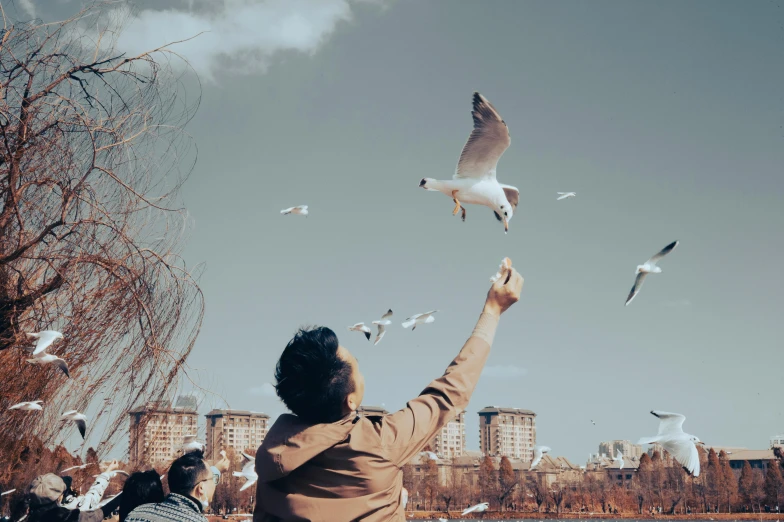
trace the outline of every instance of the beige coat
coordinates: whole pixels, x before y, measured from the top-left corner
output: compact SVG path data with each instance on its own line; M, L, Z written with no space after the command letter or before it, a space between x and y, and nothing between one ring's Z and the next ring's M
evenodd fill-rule
M443 375L429 384L418 397L408 402L405 408L389 415L364 417L352 414L332 424L308 425L292 414L281 415L270 429L256 455L257 495L254 522L292 521L343 522L358 520L372 522L405 520L401 499L402 467L423 449L445 424L466 408L487 359L499 317L489 314L482 314L471 336Z

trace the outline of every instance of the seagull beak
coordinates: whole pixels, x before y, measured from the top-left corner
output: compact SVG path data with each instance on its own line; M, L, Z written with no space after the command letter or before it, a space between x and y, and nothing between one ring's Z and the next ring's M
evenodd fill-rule
M505 233L509 232L508 231L508 220L505 216L503 219L504 229L505 227Z

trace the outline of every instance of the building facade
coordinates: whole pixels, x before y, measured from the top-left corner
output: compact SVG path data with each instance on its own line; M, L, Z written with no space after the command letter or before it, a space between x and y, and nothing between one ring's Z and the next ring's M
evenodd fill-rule
M445 425L434 438L430 444L433 450L440 458L451 459L457 457L463 456L465 452L465 412L460 412L456 418Z
M536 443L536 432L535 419L536 415L533 411L515 408L504 408L487 406L478 412L480 425L480 450L486 455L493 457L499 457L504 456L528 462L533 461L533 450Z
M784 434L780 434L782 435L776 435L772 437L771 436L770 447L772 448L776 446L784 446Z
M253 456L265 437L269 428L269 416L264 413L240 410L220 410L214 409L205 415L207 421L206 436L206 448L205 455L208 460L212 460L220 458L219 452L223 449L233 448L236 453L243 452Z
M172 407L170 401L150 402L143 406L129 411L130 428L129 433L129 460L132 465L148 465L165 464L176 458L184 441L184 437L188 435L198 435L198 414L196 410L195 401L181 397L177 402L177 406Z
M599 455L603 454L612 459L616 455L617 451L621 452L623 456L635 460L639 460L643 453L643 449L642 445L634 444L627 440L612 440L599 443Z

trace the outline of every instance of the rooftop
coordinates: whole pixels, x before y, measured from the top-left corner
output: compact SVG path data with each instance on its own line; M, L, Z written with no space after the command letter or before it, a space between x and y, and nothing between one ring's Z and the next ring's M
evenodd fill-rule
M477 413L479 414L519 414L530 415L537 416L533 411L525 409L503 407L491 406L487 406Z
M207 417L218 417L222 416L231 415L247 416L259 418L269 418L269 415L261 412L256 412L244 410L218 409L214 409L204 415Z

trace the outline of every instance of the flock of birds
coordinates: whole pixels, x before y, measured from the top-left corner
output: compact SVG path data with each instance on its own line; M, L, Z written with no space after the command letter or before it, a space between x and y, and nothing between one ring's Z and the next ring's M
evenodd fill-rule
M466 219L466 204L489 206L497 220L503 224L506 234L519 201L519 191L516 187L499 183L496 177L497 163L511 142L507 124L484 96L476 91L473 95L473 129L461 152L453 177L449 180L422 178L418 186L429 191L438 191L452 198L455 204L453 215L461 214L462 221ZM698 438L682 432L683 415L657 411L652 411L660 420L658 436L641 439L640 443L658 443L663 447L694 476L699 476L699 459L695 444L701 444ZM36 341L29 364L51 364L59 368L66 376L70 377L68 366L65 360L46 351L56 341L63 338L63 334L53 329L27 334ZM661 272L658 262L679 244L675 240L637 268L634 284L624 303L628 306L638 294L647 275ZM403 327L415 330L417 326L434 322L436 310L413 315L401 323ZM257 479L254 467L254 459L243 453L243 458L248 461L240 472L234 472L235 476L244 477L246 482L241 489L249 488ZM84 439L87 426L85 415L75 410L62 413L61 420L73 422ZM376 327L375 346L383 339L393 313L390 308L380 319L371 322ZM42 410L43 401L35 400L12 405L9 409L31 411ZM281 215L302 215L307 217L309 213L307 204L280 210ZM349 331L361 332L369 341L372 335L371 327L361 322L348 327ZM535 468L550 448L546 446L536 446L531 469ZM195 436L187 436L182 450L203 449L203 444L195 440ZM482 503L465 510L462 515L486 510L489 504ZM576 192L557 192L557 201L576 197ZM612 459L623 467L623 457L619 454ZM505 257L501 265L511 266L511 261ZM490 281L494 281L502 274L500 270Z

